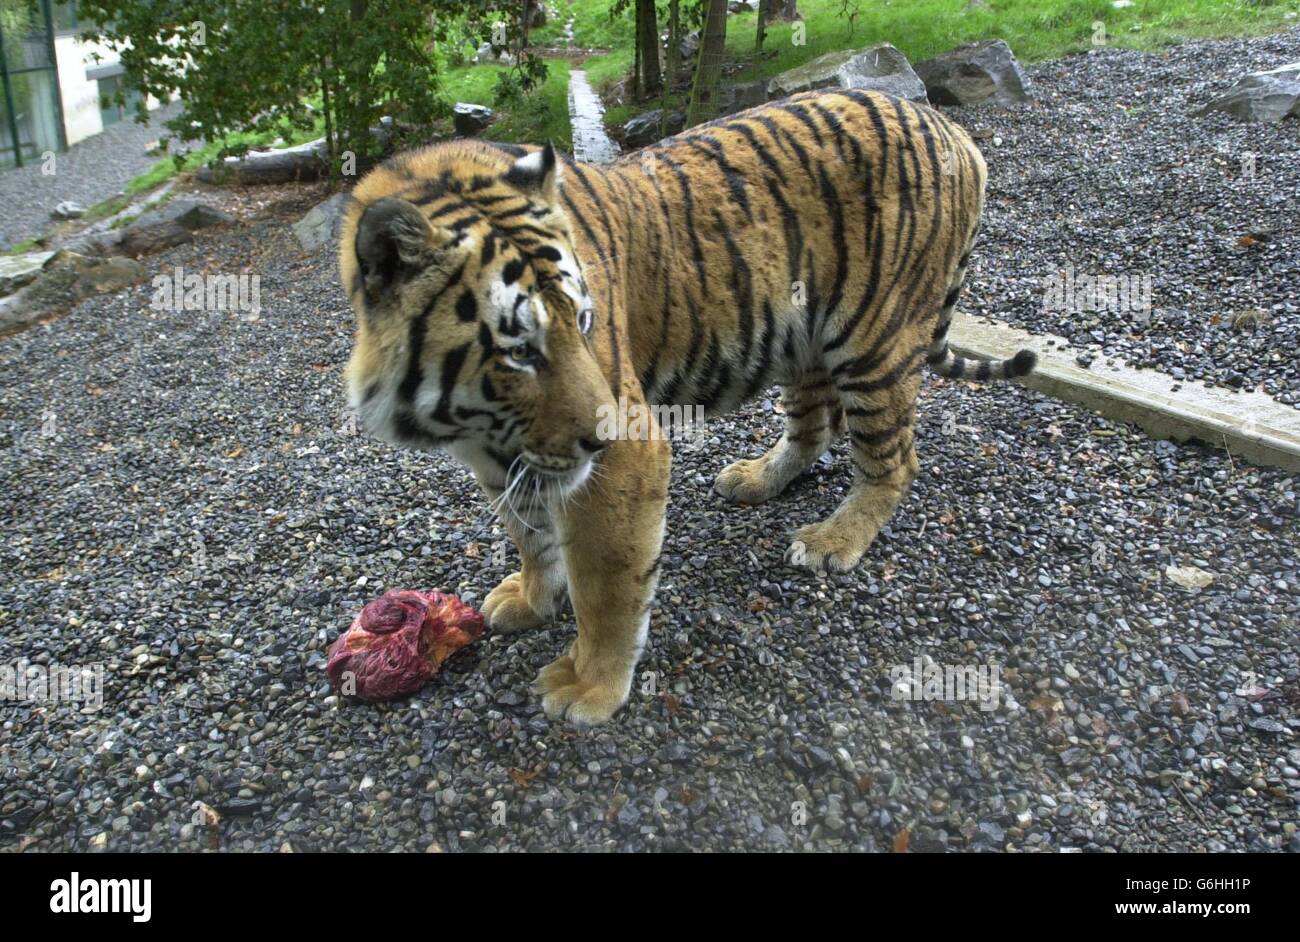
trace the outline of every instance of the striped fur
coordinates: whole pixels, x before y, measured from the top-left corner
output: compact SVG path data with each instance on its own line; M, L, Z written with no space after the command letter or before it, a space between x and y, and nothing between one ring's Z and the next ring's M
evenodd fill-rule
M469 466L501 511L521 553L522 568L490 593L484 607L495 630L529 628L555 612L566 589L578 622L578 639L538 680L547 712L581 723L603 722L626 700L658 579L670 450L660 438L601 441L598 417L619 401L700 406L709 416L726 412L774 384L782 386L786 431L768 454L724 467L714 485L728 499L754 503L777 495L847 429L857 474L849 495L827 520L798 529L786 558L794 564L842 571L856 565L905 492L918 467L913 444L915 402L924 365L948 377L991 379L1025 375L1033 366L1032 352L996 363L970 364L948 350L947 335L982 211L987 170L969 137L936 111L881 94L848 91L806 94L700 126L602 169L560 160L553 151L469 141L432 147L395 158L358 184L346 215L340 251L341 276L358 316L357 343L347 375L351 397L367 429L403 446L448 448Z

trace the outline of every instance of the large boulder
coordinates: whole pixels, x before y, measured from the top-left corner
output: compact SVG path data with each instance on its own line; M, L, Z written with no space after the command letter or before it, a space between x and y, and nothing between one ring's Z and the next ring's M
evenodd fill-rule
M46 260L37 278L16 294L0 301L0 333L9 333L65 313L81 301L93 295L115 292L142 280L146 273L142 263L126 258L92 258L62 249Z
M666 136L670 136L679 132L684 128L685 116L681 111L670 111L667 118L666 133L663 129L663 112L657 109L642 114L630 120L623 127L623 145L625 150L632 150L653 144Z
M216 208L189 199L176 199L157 209L145 212L134 221L124 227L86 235L69 243L67 247L79 254L98 256L124 256L134 258L155 254L171 247L192 241L192 233L206 227L234 222L234 217Z
M701 41L701 33L698 29L683 35L679 43L679 52L681 61L685 63L693 63L698 53Z
M764 80L756 81L725 86L720 90L718 99L719 115L728 115L763 104L768 100L767 88L769 83Z
M843 50L823 55L797 68L778 75L768 83L767 96L776 99L819 88L869 89L917 101L926 101L926 88L904 55L891 44L883 43L860 50Z
M454 104L453 113L453 120L456 136L461 137L472 137L476 136L488 127L496 117L492 109L485 106L463 102Z
M323 246L331 246L337 243L341 227L342 216L350 198L347 194L338 193L314 207L300 220L291 227L295 236L305 250L314 251Z
M1300 61L1266 71L1247 74L1238 80L1228 91L1212 100L1195 113L1200 116L1216 112L1224 112L1241 121L1259 123L1276 123L1287 117L1300 117Z
M67 220L80 218L85 215L86 210L82 205L74 201L60 201L51 213L51 217L56 219Z
M966 105L990 100L998 104L1009 105L1027 102L1029 82L1009 46L1003 40L985 40L960 46L937 57L918 63L914 69L924 84L931 102L942 105Z
M229 224L235 221L233 216L217 208L189 199L173 199L158 209L144 212L133 225L142 226L172 222L191 232L217 225Z
M45 263L54 253L50 252L36 252L13 255L0 256L0 295L8 295L36 279Z

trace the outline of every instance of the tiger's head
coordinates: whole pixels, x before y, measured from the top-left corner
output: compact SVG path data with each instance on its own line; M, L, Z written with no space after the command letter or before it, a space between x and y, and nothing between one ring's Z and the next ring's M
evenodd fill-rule
M396 445L423 449L446 448L497 487L517 461L565 492L585 482L595 456L607 443L597 435L599 413L613 407L612 395L591 343L597 320L560 197L561 167L550 145L518 156L482 142L464 141L405 154L376 169L355 188L341 228L340 275L358 319L354 349L346 374L349 399L366 431Z

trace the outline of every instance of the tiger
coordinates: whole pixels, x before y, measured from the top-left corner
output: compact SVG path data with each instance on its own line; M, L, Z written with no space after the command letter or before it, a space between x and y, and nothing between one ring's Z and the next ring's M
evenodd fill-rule
M688 403L714 418L779 385L785 430L765 455L730 462L716 476L713 489L726 500L754 505L780 494L847 430L855 478L844 500L826 519L797 528L785 558L789 565L839 573L856 567L920 470L913 439L917 397L925 365L942 377L987 380L1023 377L1036 365L1032 350L998 361L967 361L946 340L982 214L987 171L979 150L959 126L928 106L867 90L808 92L702 124L606 165L586 165L545 146L457 140L399 154L372 170L352 190L340 227L339 274L356 316L355 343L344 377L349 401L364 431L398 447L445 451L470 469L518 550L521 565L487 594L480 606L493 632L517 632L545 624L569 601L578 631L563 653L538 673L534 688L548 717L583 727L603 723L625 704L647 637L661 565L672 446L654 406ZM649 412L648 435L602 435L601 418L622 407Z

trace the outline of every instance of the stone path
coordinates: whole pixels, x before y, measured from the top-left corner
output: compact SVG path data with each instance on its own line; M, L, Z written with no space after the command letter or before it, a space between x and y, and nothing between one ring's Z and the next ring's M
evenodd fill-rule
M160 157L147 153L146 146L169 134L161 123L174 116L181 108L178 102L152 112L149 125L140 125L128 119L74 145L65 153L55 154L53 174L43 174L41 161L0 171L0 203L6 210L0 217L0 247L6 248L26 239L39 237L55 224L49 213L61 201L70 200L89 208L121 191L130 180L148 170Z
M1161 371L1134 368L1115 362L1096 361L1089 367L1080 366L1066 339L1048 334L1036 334L980 318L959 315L952 328L950 343L955 352L982 360L1007 357L1028 346L1040 356L1036 370L1021 382L1047 395L1085 407L1112 420L1132 422L1156 439L1199 440L1257 464L1300 472L1300 412L1258 392L1235 392L1194 381L1179 381Z
M584 70L572 70L570 74L569 105L573 137L574 155L577 160L590 163L606 163L618 158L621 148L606 134L603 123L603 104L588 82Z

